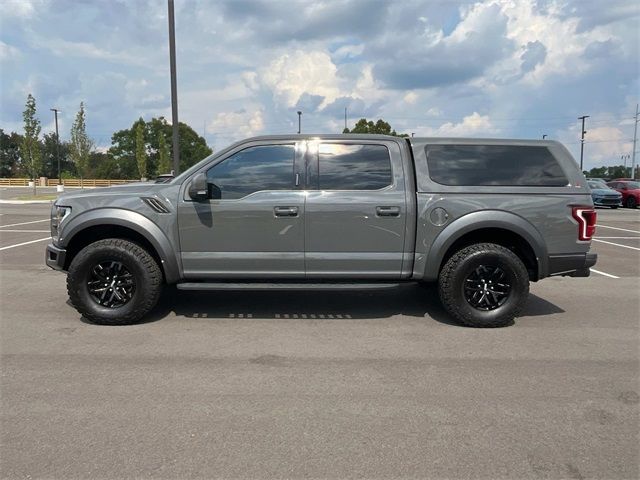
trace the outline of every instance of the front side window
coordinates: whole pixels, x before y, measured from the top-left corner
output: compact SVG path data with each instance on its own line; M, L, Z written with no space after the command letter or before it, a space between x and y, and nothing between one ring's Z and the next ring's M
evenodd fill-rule
M318 154L318 170L317 187L321 190L377 190L392 184L392 174L390 158L388 149L382 145L365 145L325 143L319 145Z
M247 148L234 154L207 171L207 180L211 187L219 189L221 199L239 199L257 191L270 190L290 190L294 188L293 174L295 150L293 145L266 145Z
M439 184L455 186L567 186L568 180L554 156L546 147L507 145L427 145L426 150L430 178Z

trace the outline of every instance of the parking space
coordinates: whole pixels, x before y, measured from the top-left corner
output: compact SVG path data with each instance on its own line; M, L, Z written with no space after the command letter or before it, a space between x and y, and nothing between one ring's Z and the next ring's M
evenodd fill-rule
M531 285L531 297L521 317L508 329L472 330L452 323L440 307L435 289L410 286L374 293L243 292L208 294L167 289L148 323L125 327L101 327L84 322L67 301L64 275L43 266L50 205L0 205L0 330L3 472L7 478L93 478L95 472L110 472L111 477L194 478L356 477L383 478L638 478L639 365L640 265L640 211L598 209L597 241L592 248L600 257L591 278L552 278Z

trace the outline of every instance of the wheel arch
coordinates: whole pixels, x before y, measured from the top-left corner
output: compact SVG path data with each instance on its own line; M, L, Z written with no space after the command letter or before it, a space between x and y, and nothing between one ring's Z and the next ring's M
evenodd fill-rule
M162 272L165 282L170 284L178 281L180 277L178 261L173 248L169 240L160 228L148 218L138 213L119 209L100 209L83 213L72 219L68 225L64 226L59 242L66 250L64 270L68 270L70 263L80 250L91 243L106 238L120 238L132 241L144 248L155 258Z
M445 262L458 250L474 243L493 243L507 247L519 256L529 271L530 280L534 281L544 278L548 269L548 263L547 252L544 240L540 233L531 223L519 216L508 212L500 211L482 211L469 214L459 218L444 228L434 241L428 253L425 270L424 279L432 281L437 279L440 271Z

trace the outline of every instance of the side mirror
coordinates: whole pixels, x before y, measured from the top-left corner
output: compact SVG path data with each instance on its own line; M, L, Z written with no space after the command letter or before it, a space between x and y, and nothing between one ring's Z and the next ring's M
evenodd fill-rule
M207 178L206 173L202 172L197 175L191 182L188 189L188 195L192 200L201 202L206 200L209 198L207 184Z

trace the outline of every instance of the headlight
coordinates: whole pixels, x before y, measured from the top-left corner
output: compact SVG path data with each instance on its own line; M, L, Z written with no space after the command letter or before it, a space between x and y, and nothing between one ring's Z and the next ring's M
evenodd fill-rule
M71 212L71 207L62 206L54 205L51 212L51 233L52 237L56 237L58 234L59 227L62 222Z

